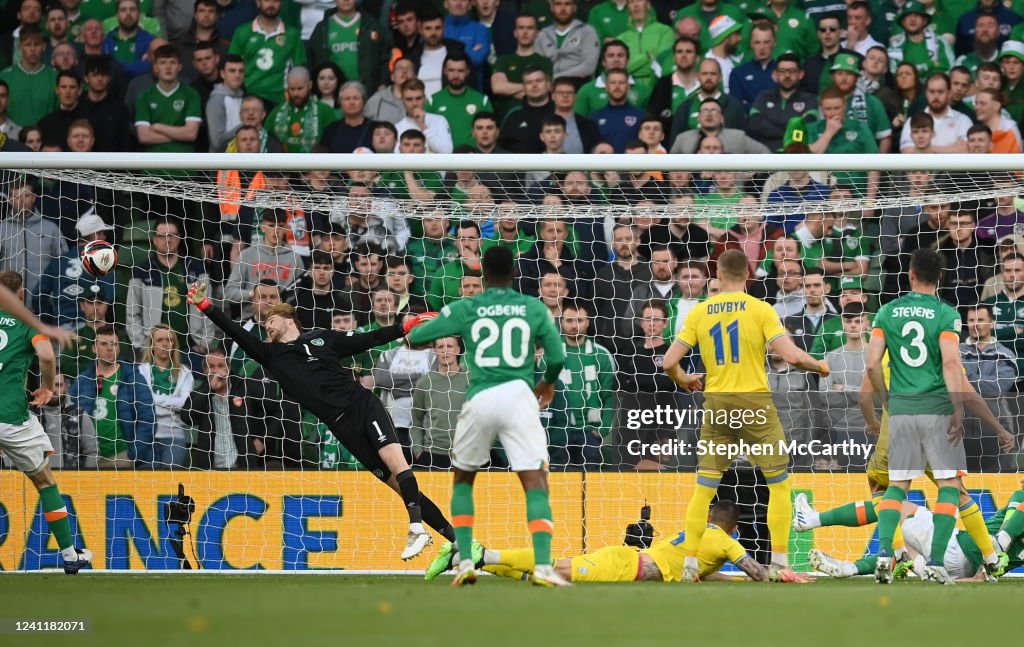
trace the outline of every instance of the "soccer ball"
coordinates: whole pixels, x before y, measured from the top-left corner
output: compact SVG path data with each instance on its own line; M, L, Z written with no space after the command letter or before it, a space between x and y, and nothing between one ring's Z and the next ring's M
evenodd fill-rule
M91 275L96 276L103 276L113 271L117 264L118 254L116 249L111 243L101 240L96 240L88 243L82 251L81 260L83 268Z

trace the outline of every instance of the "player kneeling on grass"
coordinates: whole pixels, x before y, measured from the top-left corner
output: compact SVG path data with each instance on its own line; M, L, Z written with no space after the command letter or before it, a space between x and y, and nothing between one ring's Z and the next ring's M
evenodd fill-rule
M75 549L67 511L49 463L49 455L54 452L49 437L36 417L29 412L25 385L33 354L39 358L41 386L33 392L32 406L44 406L52 400L56 370L56 360L50 339L42 334L34 334L30 326L16 319L5 310L0 310L0 377L0 393L4 394L0 402L0 449L14 467L24 473L38 490L45 518L58 543L66 574L74 574L91 563L92 555L88 549ZM19 301L24 299L23 281L21 275L14 272L0 272L0 285L18 297Z
M902 533L912 560L898 564L893 577L905 576L911 568L921 579L928 579L927 563L930 557L934 532L934 515L928 509L906 501L902 505L903 519L901 525ZM1024 565L1024 490L1017 490L1011 497L1009 503L986 520L985 524L996 546L1010 557L1007 567L1010 571ZM944 554L945 563L950 576L956 580L982 581L986 579L985 564L982 551L967 532L956 530L947 542ZM842 578L874 573L878 557L873 556L852 562L837 559L813 548L807 555L813 568L832 577Z
M554 564L555 571L567 581L582 582L682 581L685 533L680 531L673 539L656 542L648 548L639 551L629 546L608 546L587 554L556 560ZM754 560L731 535L736 531L738 515L737 506L731 501L719 501L711 508L709 519L698 550L699 573L701 580L746 581L805 583L813 580L790 570L764 566ZM485 550L478 567L493 574L516 579L528 579L535 569L534 552L530 549ZM451 545L446 544L427 572L428 580L459 561ZM730 562L750 577L728 575L718 572L726 562Z
M433 317L435 313L427 313L406 318L404 322L363 333L317 330L303 332L294 306L279 303L269 311L265 323L269 342L260 341L215 307L206 296L206 284L193 284L188 293L188 302L196 306L244 350L247 355L267 369L276 377L283 392L326 424L340 443L346 447L359 462L401 496L406 506L410 521L407 544L401 555L404 560L412 559L433 541L423 527L424 521L450 541L454 540L454 531L441 511L430 499L420 493L417 481L405 458L391 418L380 399L352 378L351 373L343 369L341 360L403 337L414 328Z

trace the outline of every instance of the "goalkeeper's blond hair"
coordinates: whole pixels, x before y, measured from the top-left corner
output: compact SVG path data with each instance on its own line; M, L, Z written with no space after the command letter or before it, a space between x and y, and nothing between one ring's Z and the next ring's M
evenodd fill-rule
M280 303L273 306L267 314L266 319L268 321L271 317L278 316L292 321L300 332L303 330L302 325L295 308L293 305L285 303Z

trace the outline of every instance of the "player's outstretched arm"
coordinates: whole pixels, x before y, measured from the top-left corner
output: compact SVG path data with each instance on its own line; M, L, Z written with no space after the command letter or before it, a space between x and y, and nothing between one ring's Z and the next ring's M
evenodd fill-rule
M971 383L966 374L961 373L961 382L965 406L983 422L996 431L1000 447L1005 454L1012 451L1015 445L1014 437L1001 423L998 417L994 415L988 405Z
M829 373L829 368L823 360L817 360L797 346L787 334L783 334L776 337L770 343L769 349L771 353L777 356L795 368L816 373L823 377L827 377Z
M10 291L6 286L0 285L0 308L34 329L38 332L57 342L62 348L68 348L79 338L74 332L45 324L34 315L15 294Z
M267 362L266 344L245 330L224 313L213 305L212 301L206 296L207 285L203 283L194 283L189 290L187 298L188 303L196 307L230 338L242 348L249 357L261 364Z
M425 313L414 318L417 323L411 327L406 335L407 343L414 348L419 347L444 337L462 335L458 314L458 301L442 308L439 313Z

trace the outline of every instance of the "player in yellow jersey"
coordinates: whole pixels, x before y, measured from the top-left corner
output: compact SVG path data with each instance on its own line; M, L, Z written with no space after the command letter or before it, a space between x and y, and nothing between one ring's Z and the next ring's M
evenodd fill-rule
M564 579L576 582L681 581L683 574L685 532L679 532L673 539L657 541L647 549L637 550L629 546L607 546L587 554L556 560L555 569ZM755 581L770 581L796 583L804 583L812 580L787 569L767 568L754 560L732 536L737 526L738 512L735 504L729 501L719 501L711 509L697 554L701 580L746 580L746 577L725 575L719 572L725 562L731 562ZM501 550L485 549L481 568L494 574L524 580L534 569L534 555L532 549L509 549Z
M798 493L794 499L793 529L799 532L821 527L836 526L856 527L877 523L876 508L889 485L888 464L888 448L889 422L888 411L883 409L880 422L876 416L873 400L874 388L865 375L860 392L860 407L865 420L868 434L877 437L875 448L866 466L866 473L871 499L849 503L821 513L815 510L804 493ZM964 487L963 478L966 474L961 472L958 476L960 493L959 514L961 522L983 554L988 572L994 576L1002 575L1008 559L1005 554L997 552L991 540L979 507ZM993 413L964 374L961 388L964 394L964 405L983 422L996 431L1001 449L1006 453L1014 448L1014 438ZM818 570L831 575L832 564L822 552L813 550L809 554L811 564ZM894 556L901 561L906 553L901 530L898 526L893 539ZM870 559L854 561L858 574L873 573L874 566ZM888 352L882 358L883 381L888 388L890 375ZM934 482L932 471L926 470L926 476Z
M766 303L743 292L750 274L746 255L737 249L722 253L717 265L721 292L694 307L664 359L664 370L677 384L691 391L703 388L701 375L686 374L680 367L681 360L693 349L699 347L706 369L704 419L698 443L699 460L697 482L686 516L684 581L699 581L699 563L697 558L709 506L716 493L723 473L738 453L745 454L764 474L769 490L767 519L771 540L773 566L784 569L788 567L788 543L792 513L791 490L788 474L789 458L785 448L785 435L772 399L766 371L766 354L770 352L796 368L828 376L828 366L798 348L787 334L776 311Z

